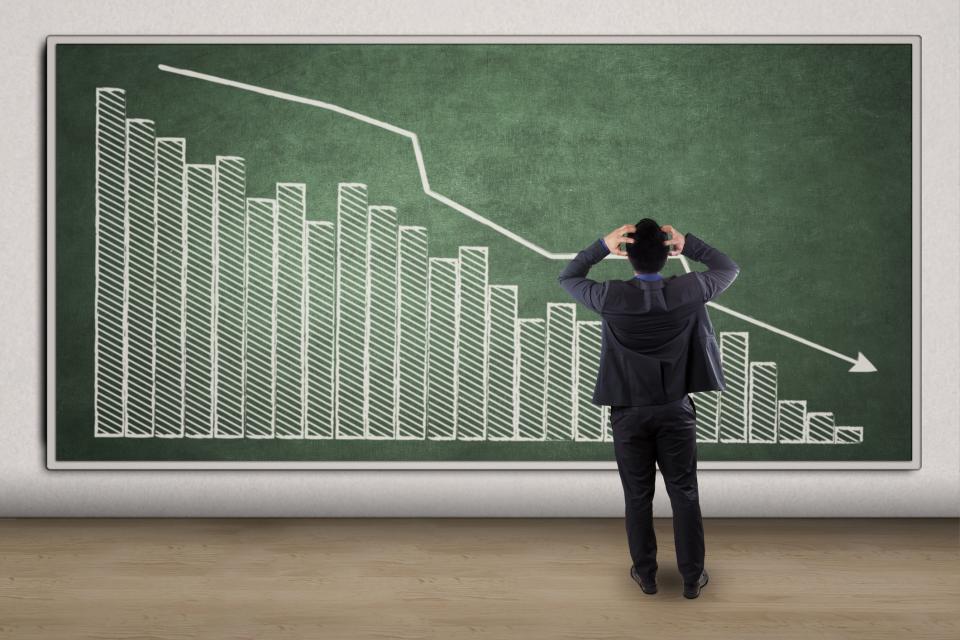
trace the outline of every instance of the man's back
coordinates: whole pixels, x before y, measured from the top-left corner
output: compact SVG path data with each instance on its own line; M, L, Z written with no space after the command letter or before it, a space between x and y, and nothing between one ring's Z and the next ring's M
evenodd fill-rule
M615 406L634 406L657 405L677 400L690 392L723 389L724 382L719 349L705 304L731 285L740 269L730 258L688 232L682 255L708 265L708 271L654 279L609 280L601 283L585 278L590 266L602 260L609 252L603 242L599 240L579 253L560 275L559 282L575 299L600 314L602 321L602 340L600 364L593 399L596 404Z
M662 227L647 217L634 225L623 225L579 253L560 274L559 282L578 301L601 315L602 343L599 370L593 399L596 404L610 405L610 431L624 494L627 537L632 561L630 575L647 594L656 593L657 547L652 515L656 468L661 470L674 514L674 540L686 598L697 598L708 579L705 563L705 547L697 478L697 411L690 392L724 388L719 350L705 305L734 282L740 269L733 261L692 234L680 235L669 225ZM586 277L591 266L611 252L628 257L636 275L634 279L597 282ZM707 264L708 270L664 279L659 275L669 255L680 253L690 259Z

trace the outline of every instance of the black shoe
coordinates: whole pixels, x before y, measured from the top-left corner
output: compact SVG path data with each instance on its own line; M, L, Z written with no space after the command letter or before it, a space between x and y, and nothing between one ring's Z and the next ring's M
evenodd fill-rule
M653 594L657 593L657 585L655 580L649 583L642 580L636 570L635 566L631 565L630 572L631 578L639 584L644 593L649 594Z
M684 597L690 599L697 598L700 594L701 589L708 583L709 577L707 571L704 569L702 574L696 584L684 584L684 588L683 593Z

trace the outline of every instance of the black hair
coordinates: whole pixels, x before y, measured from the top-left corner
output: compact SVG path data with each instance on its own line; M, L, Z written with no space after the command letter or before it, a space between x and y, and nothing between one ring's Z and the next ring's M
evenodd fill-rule
M636 223L636 231L626 235L635 239L633 243L624 243L630 262L636 272L647 273L656 273L663 269L668 257L669 247L663 243L669 237L667 233L661 230L660 225L655 221L649 218L645 218Z

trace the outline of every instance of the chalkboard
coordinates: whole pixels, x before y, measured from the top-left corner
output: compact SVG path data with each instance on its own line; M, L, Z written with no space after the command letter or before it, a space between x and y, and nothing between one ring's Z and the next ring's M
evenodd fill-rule
M909 37L867 42L636 41L342 42L127 40L52 38L48 44L49 397L48 464L49 468L520 466L614 468L608 409L590 403L599 348L599 317L567 298L556 277L572 255L618 225L649 217L702 237L741 265L740 279L709 308L721 346L727 389L697 395L700 466L796 468L914 468L919 465L917 108L919 44ZM628 262L608 257L590 273L596 280L630 278ZM665 275L703 267L673 258Z

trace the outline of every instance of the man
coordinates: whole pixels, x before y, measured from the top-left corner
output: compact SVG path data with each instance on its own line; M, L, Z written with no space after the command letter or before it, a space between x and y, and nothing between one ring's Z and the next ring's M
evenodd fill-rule
M592 402L611 407L610 418L616 459L625 497L625 522L632 563L630 574L646 594L656 593L657 549L652 517L652 502L655 486L655 462L660 468L672 506L674 535L679 569L683 579L685 598L696 598L709 578L704 566L704 539L697 480L696 410L690 392L724 389L719 348L705 304L731 285L740 271L735 262L691 233L681 234L669 225L660 226L648 217L634 225L623 225L577 254L558 277L561 284L577 301L601 315L602 333L601 358ZM631 279L599 282L586 278L590 268L609 254L627 256L635 274ZM664 278L660 273L670 255L682 255L706 265L708 270Z

